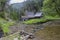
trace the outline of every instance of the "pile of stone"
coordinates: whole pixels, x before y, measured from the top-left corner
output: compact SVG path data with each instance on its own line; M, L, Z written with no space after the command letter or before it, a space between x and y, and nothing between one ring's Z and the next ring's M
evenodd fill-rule
M20 39L23 40L34 39L34 37L35 39L34 34L25 32L26 31L21 31L20 34L21 35Z

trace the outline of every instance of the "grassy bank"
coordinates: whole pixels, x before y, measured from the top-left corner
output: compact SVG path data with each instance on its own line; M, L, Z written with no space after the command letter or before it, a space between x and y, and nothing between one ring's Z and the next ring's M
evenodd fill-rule
M13 21L8 21L2 18L0 18L0 29L3 30L4 33L8 33L9 32L9 28L12 24L13 26L15 22Z
M49 20L58 20L59 19L60 21L60 17L54 17L50 16L46 16L38 19L31 19L23 22L26 24L32 24L37 23L41 23L45 22Z

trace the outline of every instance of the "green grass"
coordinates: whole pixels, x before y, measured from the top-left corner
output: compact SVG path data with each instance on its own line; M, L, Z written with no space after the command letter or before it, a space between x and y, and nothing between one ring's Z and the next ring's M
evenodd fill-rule
M9 28L12 24L13 26L15 22L13 21L14 22L10 21L12 22L7 21L2 18L0 18L0 27L3 31L4 33L8 33L9 32Z
M23 23L27 24L32 24L40 22L45 22L47 20L44 18L40 18L42 19L34 19L28 20Z
M56 19L60 19L60 17L58 16L53 17L51 16L45 16L44 15L45 19L51 20Z
M31 19L23 22L23 23L28 24L40 23L45 22L49 20L53 20L60 19L60 17L55 16L55 17L50 16L46 16L38 19Z
M8 33L9 31L9 27L15 23L11 22L7 22L2 24L1 25L2 29L4 33Z

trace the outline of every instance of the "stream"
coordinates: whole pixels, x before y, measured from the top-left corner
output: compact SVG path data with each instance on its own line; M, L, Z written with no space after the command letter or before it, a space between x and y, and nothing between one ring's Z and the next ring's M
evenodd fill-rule
M36 36L35 37L33 40L37 40L38 38L36 37L39 37L35 35L35 33L43 29L47 26L53 26L60 25L60 21L51 21L41 24L36 24L28 25L24 24L21 22L16 23L14 26L9 27L10 31L9 34L12 34L20 30L24 30L25 32L32 33ZM0 37L2 37L3 33L4 32L0 32Z

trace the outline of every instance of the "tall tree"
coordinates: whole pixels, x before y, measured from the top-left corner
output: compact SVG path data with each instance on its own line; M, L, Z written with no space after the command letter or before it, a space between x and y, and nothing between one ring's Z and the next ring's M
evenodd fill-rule
M44 12L44 16L52 16L53 17L58 16L56 17L60 16L60 0L44 0L43 5L42 11Z
M33 11L37 11L36 12L41 10L43 4L43 0L27 0L26 2L26 6L27 10Z
M7 2L10 0L0 0L0 17L6 18L5 17L5 13L7 6Z

